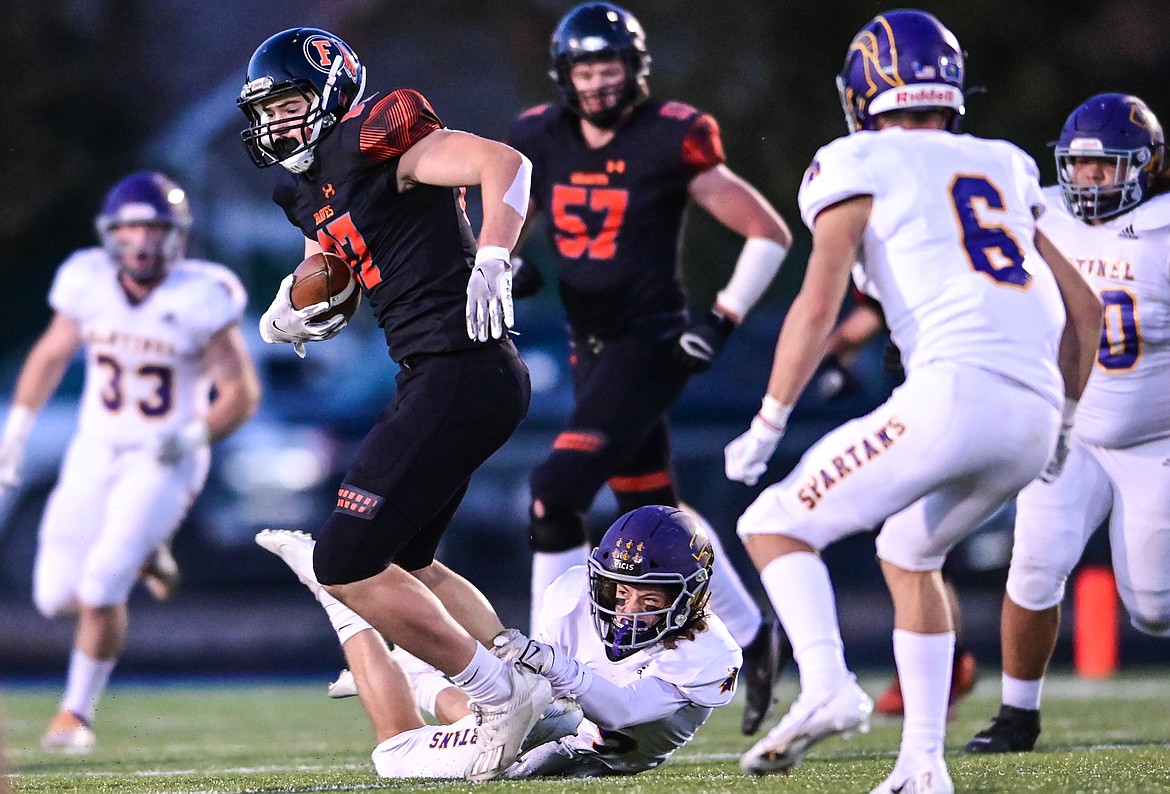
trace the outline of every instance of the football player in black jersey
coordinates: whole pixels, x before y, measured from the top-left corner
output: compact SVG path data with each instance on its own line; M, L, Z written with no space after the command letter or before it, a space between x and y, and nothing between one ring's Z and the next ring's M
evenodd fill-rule
M648 504L679 505L670 459L666 414L692 374L704 371L776 275L792 237L783 219L753 187L727 168L718 125L713 118L682 102L649 100L647 80L650 62L641 25L629 12L606 2L579 4L562 19L552 37L553 76L564 101L540 106L520 114L507 140L533 161L532 207L545 213L570 334L576 405L550 455L531 476L532 625L536 625L543 592L566 569L584 563L589 546L583 516L607 481L623 513ZM782 639L720 553L720 570L712 604L744 649L747 698L743 730L753 734L769 708L782 652ZM683 215L690 199L747 240L731 278L709 313L696 322L689 322L679 260ZM537 271L520 263L515 287L519 297L539 288Z
M531 168L527 159L508 146L444 127L425 97L410 89L366 93L365 70L351 48L331 32L300 27L271 36L253 54L238 104L250 122L242 137L256 165L284 167L273 198L305 238L305 255L326 251L347 259L384 331L391 356L401 365L395 396L363 440L339 492L337 507L319 534L314 556L315 576L328 594L350 607L396 643L446 673L478 704L480 754L466 773L472 781L494 778L517 757L522 739L552 699L546 681L504 665L486 648L503 627L491 606L473 585L433 559L436 549L475 469L505 442L526 413L530 396L529 376L506 332L512 324L510 255L527 211ZM341 316L315 324L326 303L293 310L288 276L260 324L264 341L294 343L303 356L304 343L331 338L345 325ZM481 185L484 218L477 245L463 207L463 185ZM409 690L404 675L396 683Z

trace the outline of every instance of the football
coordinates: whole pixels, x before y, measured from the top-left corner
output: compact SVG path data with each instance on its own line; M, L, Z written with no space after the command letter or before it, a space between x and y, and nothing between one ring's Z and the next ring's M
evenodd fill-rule
M298 309L325 301L331 305L328 311L312 319L313 323L321 323L341 313L348 322L352 318L360 304L361 290L349 266L342 258L330 253L318 253L307 257L296 267L290 293L290 298L293 308Z

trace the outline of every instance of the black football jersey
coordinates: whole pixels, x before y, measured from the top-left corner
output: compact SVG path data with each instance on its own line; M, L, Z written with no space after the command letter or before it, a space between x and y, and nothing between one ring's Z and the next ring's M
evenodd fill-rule
M657 335L681 330L687 321L679 258L683 220L691 178L725 161L718 125L713 118L682 102L645 102L638 106L606 146L591 150L582 139L579 118L562 105L541 105L520 115L511 129L507 141L533 161L532 198L545 214L551 246L557 260L561 294L570 325L577 333L608 337L642 331Z
M283 208L289 220L328 251L344 257L353 269L387 339L391 357L400 362L410 356L464 349L480 344L468 338L465 320L466 288L477 246L463 205L464 190L420 184L399 193L397 186L397 161L409 147L443 125L426 99L414 90L400 89L385 95L373 95L351 109L316 147L314 165L304 174L285 173L273 192L274 201Z

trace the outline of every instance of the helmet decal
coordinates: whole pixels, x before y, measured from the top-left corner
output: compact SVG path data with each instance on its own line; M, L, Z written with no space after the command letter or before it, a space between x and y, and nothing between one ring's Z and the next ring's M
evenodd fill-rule
M965 113L963 88L964 72L964 57L957 38L933 16L923 11L902 9L878 15L859 31L850 44L843 69L837 80L838 90L850 131L875 129L874 115L895 110L917 110L939 108L953 111L948 129L957 131L960 118Z

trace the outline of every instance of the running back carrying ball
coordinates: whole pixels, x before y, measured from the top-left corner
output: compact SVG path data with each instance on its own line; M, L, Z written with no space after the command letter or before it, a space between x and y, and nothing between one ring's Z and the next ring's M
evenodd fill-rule
M301 309L314 304L328 301L331 308L311 321L315 323L322 323L339 314L345 317L347 322L352 318L360 304L361 290L348 265L342 258L330 253L318 253L305 258L294 271L294 279L290 293L290 300L294 309Z

